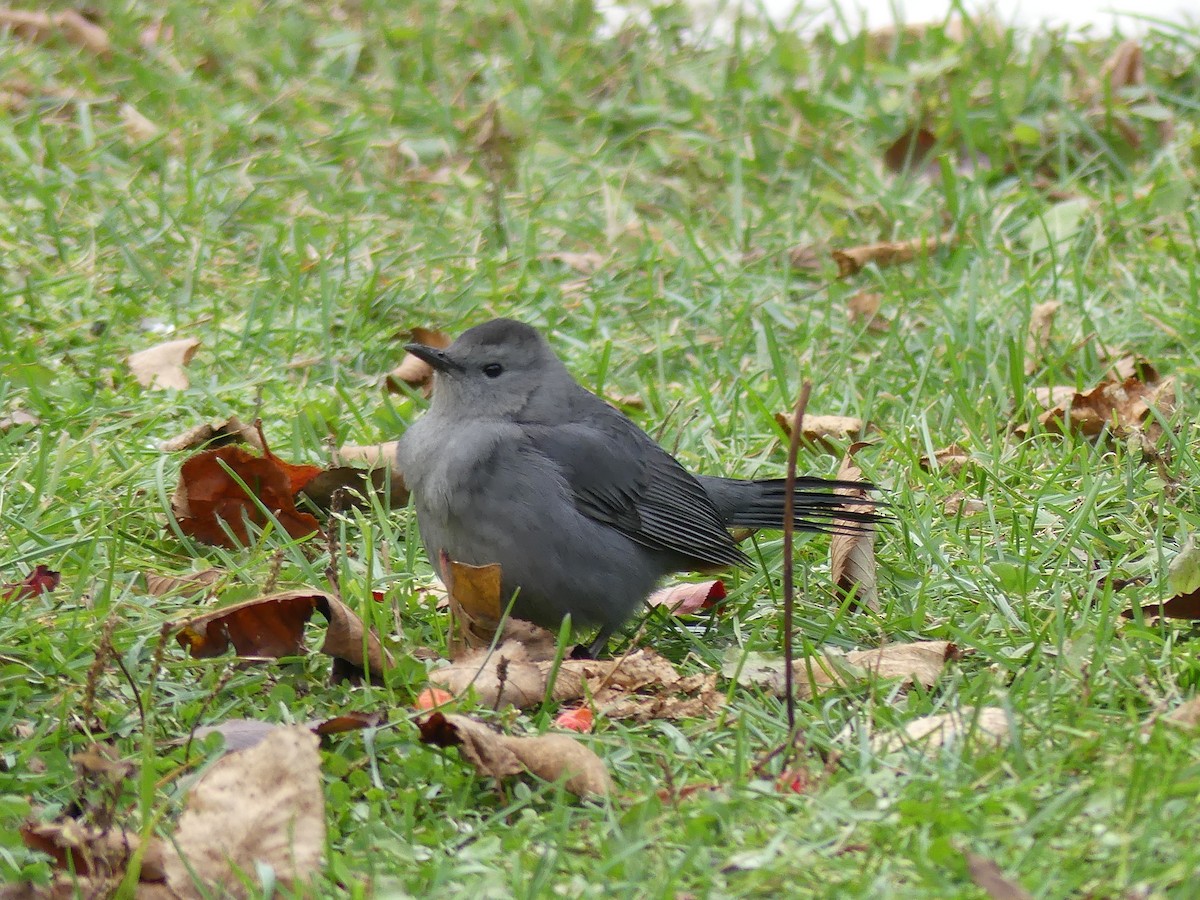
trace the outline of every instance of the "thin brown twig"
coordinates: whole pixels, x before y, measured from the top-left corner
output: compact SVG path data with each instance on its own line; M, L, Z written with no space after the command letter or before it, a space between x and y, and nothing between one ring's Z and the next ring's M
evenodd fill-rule
M796 731L796 724L793 661L793 642L795 591L793 572L794 566L794 495L799 446L804 416L811 392L811 382L804 380L795 409L789 442L785 479L783 538L784 646L785 688L789 738L786 744L791 745Z

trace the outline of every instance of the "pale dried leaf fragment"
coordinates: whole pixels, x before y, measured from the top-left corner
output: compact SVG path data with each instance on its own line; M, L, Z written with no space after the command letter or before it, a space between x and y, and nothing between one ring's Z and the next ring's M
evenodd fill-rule
M462 756L482 774L500 779L528 772L549 782L562 780L566 789L580 797L603 796L612 792L612 782L604 762L589 748L575 738L564 734L552 734L530 737L517 737L502 735L483 723L466 716L435 712L419 724L422 742L444 747L458 746Z
M148 572L144 573L147 594L156 597L162 597L170 595L177 595L181 597L193 597L207 593L226 573L221 569L209 568L204 570L180 575L169 575Z
M150 389L173 389L184 390L190 385L183 367L188 365L201 344L198 339L186 338L167 342L133 353L127 358L126 362L139 384Z
M1161 721L1183 728L1194 728L1200 724L1200 697L1192 697L1170 712L1161 717Z
M943 503L943 511L947 516L964 518L979 514L986 510L986 503L981 499L966 496L963 492L959 491L949 495Z
M726 587L720 579L703 582L685 582L665 587L654 592L646 599L646 604L651 607L660 606L665 608L671 615L678 616L694 615L704 609L710 608L726 597Z
M931 456L927 455L920 457L919 464L923 470L932 471L943 469L951 476L955 476L969 465L974 465L974 461L967 451L956 443L945 448L937 450Z
M851 598L856 608L878 611L878 591L876 566L874 554L875 528L873 524L859 524L835 517L832 524L836 530L830 542L831 576L836 593L843 599ZM836 477L840 481L862 481L862 472L853 459L855 453L869 444L857 442L849 447ZM845 504L843 508L849 512L871 513L875 507L869 502L868 490L860 488L839 488L833 493L865 502Z
M1163 429L1157 417L1168 418L1175 409L1176 387L1174 376L1161 377L1153 366L1139 357L1127 356L1114 365L1113 374L1088 391L1078 392L1072 387L1064 386L1036 389L1034 398L1046 410L1038 416L1038 422L1050 433L1064 433L1068 430L1076 431L1089 438L1098 437L1106 431L1120 439L1139 432L1152 444L1161 436ZM1019 433L1027 429L1018 426Z
M948 641L925 641L905 644L892 644L878 649L852 651L844 654L829 650L815 656L793 661L797 697L808 698L834 687L848 687L877 680L883 681L898 680L905 684L918 684L927 688L932 686L940 676L947 662L958 657L960 651ZM762 687L781 697L785 689L783 659L736 652L727 657L722 669L726 677L736 677L739 685Z
M858 440L866 429L862 419L848 416L828 415L805 415L803 421L803 438L810 443L818 444L827 449L833 449L830 438L840 442ZM792 415L785 413L775 413L775 419L786 436L790 438Z
M474 566L453 560L443 552L440 562L440 571L447 590L452 620L452 630L450 644L452 658L458 659L465 651L490 646L494 640L505 610L501 600L501 567L497 564Z
M999 707L964 707L953 712L924 716L909 722L900 734L876 734L871 741L873 751L880 754L892 753L909 746L918 746L925 752L953 745L960 745L966 740L977 739L996 746L1006 745L1011 738L1011 726L1007 713Z
M145 143L157 137L160 131L158 127L131 104L126 102L120 106L120 115L123 127L127 138L134 143Z
M503 705L525 708L541 702L545 696L547 681L546 672L530 659L523 644L507 641L490 652L485 648L476 650L457 658L447 667L432 670L429 674L430 683L441 686L457 696L472 688L482 704L497 709ZM582 679L576 678L576 690L556 699L575 699L582 694Z
M1031 313L1029 329L1026 342L1024 367L1026 375L1032 375L1039 366L1043 355L1050 342L1054 319L1062 304L1056 301L1048 301L1035 305Z
M391 468L394 477L401 476L396 461L396 452L399 441L390 441L372 445L360 445L346 444L334 451L333 458L334 465L345 465L356 462L365 463L368 468Z
M839 270L839 277L844 278L857 273L868 264L873 263L880 268L909 262L919 257L928 255L940 248L951 245L955 239L953 233L948 232L940 235L903 241L890 241L831 251Z
M325 847L325 820L317 737L304 725L278 727L251 748L225 755L190 789L174 837L174 852L168 851L165 863L168 884L180 897L221 896L246 897L252 894L241 878L254 879L261 866L269 866L278 882L288 886L302 885L318 872Z
M428 363L407 351L401 362L386 378L387 388L393 392L401 392L400 383L413 388L420 388L426 396L430 394L434 369ZM452 338L444 332L416 326L407 333L408 342L420 344L438 349L444 349L452 343Z
M788 261L791 268L798 271L813 273L819 272L824 266L825 250L820 247L805 244L792 247L787 251Z
M846 302L849 321L856 325L865 325L869 331L880 333L888 331L892 324L885 318L880 315L880 311L883 295L877 292L860 292L851 296Z
M37 416L22 409L15 409L9 414L0 419L0 433L6 432L16 427L25 426L36 426L41 424L41 420Z
M997 863L990 859L966 850L963 855L970 875L975 884L987 893L991 900L1032 900L1032 896L1014 881L1005 876Z
M603 661L585 660L571 660L563 662L563 669L581 672L587 679L588 687L595 709L610 719L629 719L642 722L658 719L708 718L724 704L724 694L716 690L716 673L700 673L684 676L667 660L653 651L641 648L616 660Z
M605 257L596 251L576 252L559 251L544 254L539 257L542 261L557 262L574 270L582 275L589 276L598 271L604 263Z
M38 11L26 11L0 8L0 28L7 28L22 39L43 42L53 39L56 35L60 35L70 42L98 56L108 56L111 50L111 44L106 31L73 9L54 14Z

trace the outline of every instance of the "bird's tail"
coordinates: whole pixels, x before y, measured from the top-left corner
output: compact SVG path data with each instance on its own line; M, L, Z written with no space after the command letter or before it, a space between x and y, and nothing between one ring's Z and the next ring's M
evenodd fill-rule
M862 497L863 492L873 490L874 486L868 482L836 480L806 476L795 479L793 526L798 530L832 533L863 531L886 518L875 510L881 505L878 501ZM783 529L786 479L778 478L752 481L705 476L698 478L728 527ZM853 491L850 495L834 491Z

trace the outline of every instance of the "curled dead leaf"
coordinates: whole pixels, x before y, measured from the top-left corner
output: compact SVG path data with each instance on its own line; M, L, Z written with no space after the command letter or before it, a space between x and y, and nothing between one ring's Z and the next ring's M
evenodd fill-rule
M60 35L68 41L98 56L109 56L111 45L107 32L75 10L52 13L37 11L24 11L0 8L0 28L6 28L22 39L41 42L49 41Z
M127 358L126 362L138 383L150 389L174 389L183 390L188 388L189 382L184 369L190 362L201 344L198 339L185 338L166 342L134 353Z
M22 409L17 409L0 419L0 433L6 432L14 428L24 426L36 426L41 424L41 420L37 416Z
M980 855L967 851L963 854L972 881L986 893L991 900L1032 900L1032 896L1018 884L1005 876L996 862Z
M952 477L956 475L969 465L973 465L974 461L968 452L958 444L952 444L945 448L935 451L932 457L927 455L920 457L919 464L923 470L930 471L945 469L947 474Z
M879 314L883 297L879 292L859 292L848 298L847 303L848 316L851 324L864 325L872 332L880 333L888 331L891 326L890 322Z
M170 453L204 448L211 449L228 445L245 443L262 452L263 446L257 427L243 423L237 416L232 416L223 423L217 424L203 423L193 427L175 437L160 443L160 448L163 452Z
M839 277L844 278L855 274L870 263L883 267L905 263L922 256L928 255L943 247L952 245L955 239L952 233L948 232L937 236L914 239L905 241L884 242L831 251L839 270Z
M481 722L462 715L435 712L418 724L422 742L442 747L458 747L462 756L482 774L499 779L528 772L549 782L562 780L566 789L580 797L605 796L612 791L612 782L604 762L591 750L575 738L562 734L550 734L533 737L514 737L500 734Z
M661 606L673 615L680 616L694 615L702 610L716 606L727 594L724 582L719 579L705 582L681 583L660 589L651 594L646 603L650 607Z
M505 610L501 598L501 567L497 564L474 566L453 560L443 552L440 561L440 573L446 586L454 629L450 643L452 658L457 658L465 650L488 647L492 644Z
M373 632L367 632L361 620L350 608L328 593L312 590L295 590L261 597L226 607L183 621L177 626L176 639L194 658L210 658L223 654L232 646L239 657L265 659L302 655L305 651L304 630L314 611L320 611L329 624L321 651L334 658L333 680L361 677L368 671L374 679L395 664Z
M827 452L841 452L833 442L857 441L863 434L866 427L863 420L855 417L828 415L806 415L804 416L802 435L805 441L822 448ZM786 436L790 438L792 419L791 413L775 413L775 419Z
M1163 428L1157 417L1168 418L1174 410L1176 401L1176 384L1173 376L1161 377L1153 366L1140 358L1129 356L1115 364L1113 374L1088 391L1078 392L1072 387L1064 386L1036 389L1035 400L1045 409L1036 420L1050 433L1064 433L1070 429L1091 439L1108 432L1119 439L1140 431L1152 444L1161 436Z
M120 116L126 136L133 143L146 143L159 135L159 128L132 105L124 102L120 108Z
M543 254L538 258L544 261L557 262L568 267L585 276L590 276L600 269L605 260L603 255L595 251L581 252L571 252L561 251Z
M176 594L183 597L194 597L208 592L226 573L221 569L209 568L201 571L179 575L167 575L147 572L143 575L146 585L146 591L150 596L161 597Z
M429 364L410 353L406 353L401 362L386 378L387 388L393 392L402 392L401 384L414 388L420 388L428 396L433 376L433 369ZM417 343L440 349L448 347L453 340L447 333L421 327L415 327L406 334L406 342Z
M862 525L835 518L832 524L836 530L830 542L831 576L837 594L841 599L851 598L855 608L878 611L878 590L874 547L876 530L873 524ZM869 444L857 442L849 447L836 477L840 481L862 481L862 471L854 461L854 454ZM867 490L858 488L838 488L833 493L864 501L860 504L848 503L843 507L847 512L874 512Z
M1055 317L1062 304L1056 301L1048 301L1034 305L1032 310L1025 350L1025 374L1030 375L1038 369L1045 350L1049 345Z

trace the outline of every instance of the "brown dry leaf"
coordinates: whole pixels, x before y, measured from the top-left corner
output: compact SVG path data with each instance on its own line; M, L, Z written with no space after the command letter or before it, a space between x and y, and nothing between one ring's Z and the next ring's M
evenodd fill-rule
M909 129L884 150L883 159L885 166L894 173L919 170L924 166L937 146L937 138L928 128Z
M198 339L186 338L167 342L133 353L125 360L139 384L150 389L185 389L190 385L183 367L188 365L201 344Z
M403 508L408 502L409 494L402 479L391 474L391 467L369 470L348 466L336 466L322 471L307 482L297 495L296 499L306 499L324 513L333 510L338 492L342 492L342 501L345 505L365 509L370 508L369 497L373 495L378 496L385 505L395 509Z
M325 818L317 738L306 725L279 727L253 747L222 756L189 791L174 836L174 851L167 853L165 864L168 885L183 898L218 895L233 898L259 895L242 883L243 876L253 877L262 865L269 866L277 880L288 887L305 884L319 869L325 846ZM200 881L202 888L193 880L192 872Z
M209 449L234 444L245 443L262 452L263 445L255 426L245 424L236 416L232 416L223 423L216 424L203 423L187 430L179 435L160 444L160 450L168 453L199 449L203 447Z
M140 846L140 836L135 832L111 827L106 829L70 817L47 823L26 822L21 828L21 837L27 847L43 852L52 857L55 868L71 870L84 877L119 878L123 875L128 861ZM162 859L163 847L156 838L148 847L143 858L141 880L145 882L162 880ZM75 893L68 893L62 896L73 897Z
M396 466L396 451L399 441L391 441L373 445L344 445L334 452L333 461L338 465L344 465L354 462L364 462L369 469L390 468L394 477L403 477Z
M906 747L918 745L924 751L936 750L949 745L959 745L966 739L981 739L997 746L1007 744L1011 736L1011 725L1007 714L1003 709L995 707L965 707L954 712L924 716L909 722L900 734L875 735L871 742L873 751L881 755L898 751Z
M851 687L862 682L899 679L908 684L917 683L927 688L932 686L940 676L947 661L958 658L959 652L953 643L945 641L925 641L905 644L892 644L879 649L852 651L844 654L828 651L818 656L793 661L793 670L797 697L805 699L836 686ZM744 659L738 654L727 659L722 670L727 677L737 677L738 685L764 687L779 696L783 695L785 683L782 659L764 657L753 654Z
M320 611L329 623L321 652L334 657L333 679L337 681L362 675L367 668L375 678L394 664L374 633L367 632L358 616L338 599L326 593L309 589L285 592L257 598L213 611L179 623L176 640L195 658L211 658L225 653L231 644L238 656L262 659L301 655L305 652L304 629L314 611Z
M150 596L159 597L175 594L182 597L194 597L208 592L226 573L222 570L215 568L209 568L204 570L180 575L168 575L145 572L146 591Z
M716 691L716 673L701 673L685 676L680 674L671 663L651 650L639 649L616 660L567 660L562 663L561 680L565 673L582 675L587 681L587 692L592 698L592 706L600 713L611 719L629 719L640 722L662 719L700 718L712 716L724 703L724 694Z
M838 442L857 441L865 430L864 421L856 417L829 415L806 415L803 421L803 438L810 443L819 446L828 452L841 452L830 439ZM790 438L792 419L792 413L775 413L775 419L786 436Z
M993 900L1032 900L1032 896L1015 882L1006 877L995 861L969 851L964 851L963 855L972 881L979 887Z
M181 468L179 482L172 498L172 511L182 531L195 539L217 546L230 547L249 542L247 520L261 527L266 524L267 518L259 507L265 507L291 537L300 538L320 532L319 524L311 514L297 510L293 499L295 494L323 470L318 466L290 464L272 454L260 434L264 455L259 457L238 446L226 446L201 452L187 459ZM253 496L248 494L238 479L255 492ZM221 526L226 525L233 538Z
M544 261L560 263L585 276L590 276L599 270L605 261L605 257L596 251L580 252L563 252L543 253L539 258Z
M1030 375L1038 369L1044 351L1049 344L1055 316L1062 304L1056 301L1048 301L1034 305L1031 315L1025 350L1025 374Z
M804 272L820 272L824 266L824 259L827 252L824 248L811 245L798 245L787 250L789 264L792 269Z
M892 324L885 318L879 315L883 294L875 292L859 292L847 299L847 307L849 319L852 324L865 324L869 331L880 333L888 331Z
M702 610L716 606L727 594L723 580L713 580L704 582L678 584L657 590L648 597L645 604L652 607L659 606L665 607L671 615L678 616L694 615Z
M120 108L120 116L126 137L133 143L146 143L159 135L159 128L132 105L128 103L123 103Z
M69 10L58 13L31 12L0 8L0 28L8 28L14 34L26 40L44 42L60 35L70 42L99 56L108 56L111 50L111 45L106 31L86 18L77 11Z
M1127 356L1114 365L1114 374L1087 391L1079 393L1070 387L1039 388L1034 395L1045 410L1037 420L1048 432L1063 433L1070 428L1092 439L1108 432L1120 440L1135 432L1141 432L1152 444L1162 435L1162 428L1152 411L1165 418L1170 416L1175 406L1175 380L1173 376L1161 377L1152 365L1137 357Z
M526 708L540 703L545 697L547 671L531 660L523 645L515 642L506 642L490 652L486 649L478 649L458 658L447 667L432 670L428 676L431 683L445 688L456 696L473 689L481 704L497 709L504 705ZM564 693L556 692L554 699L559 700L575 699L582 695L582 679L577 677L564 679L560 673L559 682L574 681L575 689Z
M1194 728L1200 724L1200 697L1192 697L1175 709L1163 716L1160 720L1179 727L1188 728Z
M986 504L982 499L967 497L962 491L951 494L943 503L943 511L947 516L958 517L967 517L976 515L986 510Z
M950 476L955 476L969 465L973 465L974 461L965 449L955 443L945 448L935 451L932 457L923 455L918 462L922 470L931 471L945 469Z
M0 419L0 433L6 432L16 427L25 426L36 426L41 424L41 420L37 416L22 409L17 409Z
M440 571L447 590L452 620L451 657L457 659L466 650L491 646L504 613L504 606L501 600L501 567L497 564L474 566L452 560L443 552L440 562Z
M1173 618L1193 620L1200 619L1200 588L1189 592L1178 594L1161 603L1152 603L1141 607L1141 615L1146 618L1155 617ZM1134 609L1123 610L1121 615L1126 618L1132 618L1136 615Z
M500 734L481 722L462 715L435 712L419 724L422 742L442 747L459 746L461 755L482 774L499 779L528 772L551 783L562 779L567 790L581 797L604 796L612 791L612 782L604 763L594 752L574 737L560 733L531 737L514 737Z
M1143 52L1139 42L1133 39L1128 39L1120 43L1104 64L1101 71L1113 94L1117 94L1122 88L1143 85L1145 81L1145 69Z
M406 353L400 364L386 377L387 389L395 393L402 393L401 383L413 388L421 388L427 397L430 393L433 374L433 369L429 364L410 353ZM452 342L452 338L444 332L417 326L406 333L406 342L417 343L440 349L448 347Z
M918 257L927 255L942 247L951 245L955 239L952 233L948 232L937 236L904 241L885 242L832 251L832 255L838 266L840 279L855 274L868 264L873 263L880 267L884 267L908 262Z
M862 525L835 518L832 524L835 529L842 529L834 533L830 543L831 565L831 576L836 594L842 599L851 598L855 608L878 611L878 594L876 564L874 555L875 527L871 524ZM854 454L869 444L856 442L849 447L835 478L846 481L862 481L862 471L853 461ZM875 510L865 489L837 489L833 493L865 501L861 504L847 504L842 508L851 512L857 511L869 513Z

